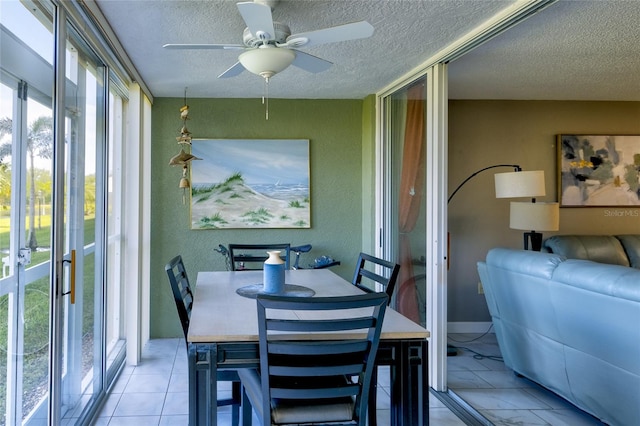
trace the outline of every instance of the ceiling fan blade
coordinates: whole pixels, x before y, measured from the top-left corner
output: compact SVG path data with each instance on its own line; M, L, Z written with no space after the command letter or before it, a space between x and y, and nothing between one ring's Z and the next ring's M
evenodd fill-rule
M293 34L286 38L286 42L287 46L294 47L306 46L305 47L329 43L366 38L372 36L374 31L374 27L366 21L352 23L303 33Z
M254 36L265 41L275 39L275 31L272 16L271 9L268 5L252 2L239 2L237 6L242 17L250 31Z
M245 69L240 62L236 62L236 63L221 74L217 77L220 78L228 78L237 76L242 73Z
M170 49L174 49L176 50L181 49L185 50L190 49L199 49L203 50L212 49L217 49L234 50L243 49L247 46L239 45L215 44L164 44L162 48Z
M333 64L333 63L301 51L295 50L296 57L292 63L295 66L309 72L314 73L318 73L326 70L330 68Z

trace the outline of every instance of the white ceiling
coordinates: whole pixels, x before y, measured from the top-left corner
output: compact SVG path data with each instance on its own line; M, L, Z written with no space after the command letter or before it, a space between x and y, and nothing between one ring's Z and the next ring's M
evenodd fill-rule
M541 99L564 100L640 100L640 0L561 0L449 64L449 93L451 99ZM328 71L312 74L292 66L272 78L268 95L273 98L334 99L359 99L384 88L515 2L509 0L280 0L273 12L274 19L290 26L292 34L363 20L370 22L376 29L371 38L300 49L335 63ZM257 98L264 93L263 79L246 71L233 79L217 79L219 75L236 62L239 50L166 50L161 45L168 43L203 43L240 44L245 25L233 0L95 0L154 97L183 97L186 86L188 97L225 98Z

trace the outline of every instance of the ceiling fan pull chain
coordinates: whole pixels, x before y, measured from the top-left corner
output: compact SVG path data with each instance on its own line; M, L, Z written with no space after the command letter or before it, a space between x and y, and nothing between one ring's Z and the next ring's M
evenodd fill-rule
M263 97L263 103L265 106L265 119L268 120L269 116L269 78L265 76L265 81L264 88L265 94Z

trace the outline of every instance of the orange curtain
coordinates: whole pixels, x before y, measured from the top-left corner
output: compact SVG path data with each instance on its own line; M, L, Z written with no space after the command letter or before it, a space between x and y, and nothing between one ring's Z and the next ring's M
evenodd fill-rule
M409 234L414 228L423 204L422 200L425 181L425 143L426 127L424 87L421 83L408 89L407 100L407 108L401 177L400 181L399 206L399 261L401 266L398 279L398 310L404 315L420 324L420 318Z

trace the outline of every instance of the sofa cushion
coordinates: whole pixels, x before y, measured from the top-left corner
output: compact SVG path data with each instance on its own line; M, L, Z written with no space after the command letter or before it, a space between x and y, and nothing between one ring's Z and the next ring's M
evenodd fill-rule
M616 236L621 242L626 253L628 257L630 265L635 268L640 269L640 235L620 235Z
M550 251L570 259L577 259L590 260L595 262L625 266L630 266L629 261L620 240L613 236L609 235L556 235L545 240L544 245Z
M640 302L640 271L632 268L615 265L611 265L590 261L571 259L559 265L554 271L552 279L556 282L614 298L630 300L636 302ZM565 303L569 303L568 299Z

